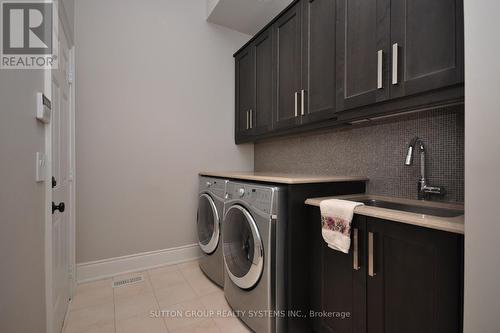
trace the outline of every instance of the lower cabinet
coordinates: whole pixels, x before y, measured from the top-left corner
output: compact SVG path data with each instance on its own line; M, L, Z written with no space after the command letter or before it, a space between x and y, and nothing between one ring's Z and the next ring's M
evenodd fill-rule
M324 314L314 320L314 331L342 333L353 332L385 333L462 332L463 282L463 236L456 234L362 216L355 215L352 226L350 252L346 254L328 248L324 242L316 248L321 262L320 277L313 277L313 282L319 283L321 287L316 289L320 294L313 297L312 305L314 309ZM314 223L319 224L319 210L316 210Z
M366 296L367 268L366 243L363 238L366 238L366 221L364 217L360 216L355 216L352 225L353 235L350 252L347 254L330 249L321 238L322 244L321 248L322 254L322 276L321 311L327 314L338 313L338 315L328 317L324 316L321 323L321 332L353 332L360 333L366 331ZM356 252L354 246L357 245Z

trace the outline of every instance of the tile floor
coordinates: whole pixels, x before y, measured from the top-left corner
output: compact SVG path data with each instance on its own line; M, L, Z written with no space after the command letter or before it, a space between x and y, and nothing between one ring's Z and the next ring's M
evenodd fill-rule
M226 333L251 332L239 319L231 315L230 308L224 297L223 290L211 282L199 269L197 261L192 261L186 263L162 267L138 273L118 276L114 278L79 285L70 306L69 313L63 329L64 333L178 333L198 332L209 333L215 332ZM145 281L115 288L111 287L113 280L139 275L143 275Z

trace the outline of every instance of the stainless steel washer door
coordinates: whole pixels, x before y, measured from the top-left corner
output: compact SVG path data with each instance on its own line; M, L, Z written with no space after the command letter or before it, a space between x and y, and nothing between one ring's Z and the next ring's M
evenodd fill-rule
M259 280L263 270L264 254L262 241L256 224L250 213L244 207L237 205L233 205L227 211L224 218L223 238L223 249L225 265L230 279L239 287L243 289L248 289L253 287Z
M198 204L197 225L199 244L203 252L210 254L216 250L219 240L219 218L216 206L213 200L209 195L204 193L200 195Z

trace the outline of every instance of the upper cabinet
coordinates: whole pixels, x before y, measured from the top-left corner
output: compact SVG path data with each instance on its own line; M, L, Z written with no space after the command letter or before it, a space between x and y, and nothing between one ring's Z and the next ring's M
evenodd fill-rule
M249 140L257 135L268 132L272 130L273 105L274 75L273 66L273 37L271 29L262 33L255 40L255 41L239 52L235 59L236 94L235 135L236 142Z
M336 59L335 42L336 38L335 34L337 13L334 0L302 0L303 21L302 30L302 83L300 93L300 107L303 124L335 117L336 109L335 79Z
M432 90L464 82L463 7L463 0L391 0L391 55L392 59L391 68L391 97L401 97Z
M277 80L276 93L276 97L275 128L286 128L300 124L300 105L299 96L301 88L301 68L302 64L301 57L301 3L299 2L292 7L277 20L273 27L275 39L276 57L276 76Z
M252 112L252 126L253 134L256 135L267 132L272 130L273 104L274 77L273 64L273 37L272 30L269 29L261 34L260 34L253 44L255 67L255 102L254 112Z
M336 11L334 0L302 0L290 8L274 23L274 33L276 41L276 64L277 82L275 128L287 128L333 117L336 111L335 98L335 33Z
M336 0L340 18L337 22L337 107L339 111L368 105L463 83L463 4L461 0Z
M251 117L253 112L255 99L254 58L252 47L247 47L239 53L235 60L236 93L235 100L236 106L235 121L236 139L237 141L249 136L251 131Z
M337 70L336 74L337 86L337 107L339 111L368 105L389 99L388 74L389 59L388 55L390 24L389 9L389 0L336 0L339 19L337 23Z
M463 101L464 62L463 55L463 0L296 0L235 55L236 73L236 143L252 141L278 134L288 134L310 129L344 124L357 119L402 111Z

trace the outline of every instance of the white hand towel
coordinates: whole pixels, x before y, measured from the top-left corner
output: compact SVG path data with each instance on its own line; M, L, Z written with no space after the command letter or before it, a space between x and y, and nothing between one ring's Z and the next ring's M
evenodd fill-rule
M362 203L337 199L330 199L328 200L324 200L320 202L320 206L322 227L322 236L330 248L346 253L349 253L350 243L350 235L351 223L354 213L355 207L365 205Z

